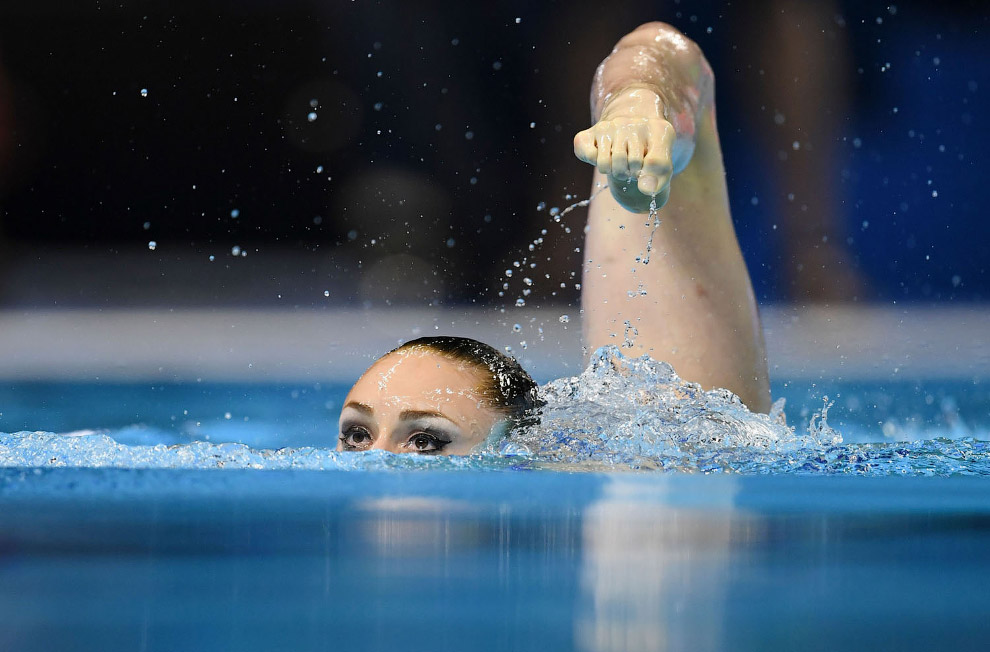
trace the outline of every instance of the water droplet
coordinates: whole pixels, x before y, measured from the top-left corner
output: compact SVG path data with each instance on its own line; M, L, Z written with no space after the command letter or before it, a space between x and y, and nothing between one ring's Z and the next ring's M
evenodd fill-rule
M500 61L496 61L492 63L492 68L497 71L501 70L502 66L502 62Z
M546 203L541 201L537 204L536 209L538 211L542 211L546 209Z
M143 97L147 97L148 95L148 89L146 88L142 88L140 91L140 95Z
M151 226L151 225L150 221L146 221L145 223L144 221L143 228L145 230L149 230Z
M148 249L153 251L155 250L157 246L157 242L153 240L152 240L148 242Z
M570 319L569 315L564 314L559 317L559 322L564 324L569 323Z
M536 123L534 122L530 122L529 127L532 129L534 129L536 125Z
M311 108L317 108L319 104L318 99L313 99L309 100L309 104Z
M524 299L520 298L518 298L515 303L516 307L522 307L526 305L526 303Z
M234 246L233 246L231 250L231 254L234 256L239 256L241 253L241 247L236 245Z
M226 420L230 420L232 418L232 414L229 412L225 412L224 417Z
M307 114L307 120L310 122L314 122L317 118L318 117L316 112L311 112Z
M238 209L232 209L230 213L230 217L234 219L238 218L240 213Z
M474 135L473 131L466 131L464 137L465 135L465 139L470 140L474 139Z
M456 244L456 243L455 239L451 237L452 238L448 238L446 242L446 246L449 248L453 248Z
M209 261L211 262L215 261L215 255L212 254L208 256Z
M520 324L518 323L517 323L512 326L512 330L517 333L521 332L522 328Z
M329 297L330 295L330 294L329 290L325 290L323 294L324 294L325 297Z
M511 277L513 274L513 270L511 269L506 269L505 272L505 276L507 277Z
M518 24L520 24L522 20L522 18L520 17L516 17L515 19L515 23Z
M322 165L318 165L316 169L316 173L319 174L320 174L324 171L324 167Z
M533 282L531 278L525 277L523 280L524 283L528 286L532 286L533 284Z

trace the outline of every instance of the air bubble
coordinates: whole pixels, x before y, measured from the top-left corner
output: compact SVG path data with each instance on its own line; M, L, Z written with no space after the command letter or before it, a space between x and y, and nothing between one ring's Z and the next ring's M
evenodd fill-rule
M522 331L522 326L517 323L512 326L512 331L517 333Z
M565 314L561 315L560 315L559 319L558 319L560 323L567 324L570 320L570 319L569 315Z
M148 242L148 248L149 250L154 251L157 247L157 242L153 240L152 240Z

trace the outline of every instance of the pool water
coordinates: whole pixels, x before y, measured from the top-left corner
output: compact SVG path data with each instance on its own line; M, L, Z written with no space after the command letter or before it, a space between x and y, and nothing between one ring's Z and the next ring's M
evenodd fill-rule
M990 482L990 392L978 379L882 382L777 382L773 394L787 399L786 420L751 415L727 394L695 391L661 366L604 356L580 377L545 386L544 426L467 458L333 452L336 415L347 387L331 385L17 383L0 386L0 650L572 650L981 649L990 633Z
M6 469L0 473L0 650L692 650L981 649L990 634L990 559L990 487L983 478L893 478L461 471L324 472L306 471L67 469Z

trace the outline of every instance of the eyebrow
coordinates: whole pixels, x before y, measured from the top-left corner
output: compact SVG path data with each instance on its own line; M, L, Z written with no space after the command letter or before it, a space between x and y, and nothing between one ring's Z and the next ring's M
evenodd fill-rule
M427 418L441 418L455 424L454 420L442 412L429 410L403 410L399 416L400 420L411 420ZM369 405L354 401L345 403L344 408L351 408L367 416L373 416L375 410Z
M440 418L455 423L452 419L442 412L436 411L412 410L406 410L400 413L400 420L412 420L426 418Z
M374 411L372 407L366 404L354 401L350 401L345 404L343 408L351 408L357 411L369 416L373 415Z

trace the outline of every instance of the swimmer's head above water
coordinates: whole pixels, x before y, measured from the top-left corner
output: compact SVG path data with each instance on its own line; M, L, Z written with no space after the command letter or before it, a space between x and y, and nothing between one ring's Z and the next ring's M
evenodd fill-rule
M340 416L338 451L384 450L396 453L442 454L465 455L493 436L499 436L533 418L538 402L535 382L517 362L484 343L462 337L427 337L411 341L384 355L367 370L348 393Z
M765 411L771 407L765 349L754 294L732 223L714 109L714 76L699 47L673 27L657 22L644 24L621 39L599 67L592 86L594 125L574 137L575 155L596 167L593 185L612 189L589 200L581 294L584 343L589 351L614 342L625 326L637 334L627 353L636 356L647 354L671 363L682 377L705 388L724 387L736 393L750 409ZM411 341L380 358L351 389L341 413L339 451L381 450L427 454L468 454L490 439L535 416L538 403L535 383L517 363L485 344L464 338L440 337ZM651 253L658 262L647 266Z

